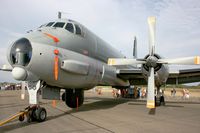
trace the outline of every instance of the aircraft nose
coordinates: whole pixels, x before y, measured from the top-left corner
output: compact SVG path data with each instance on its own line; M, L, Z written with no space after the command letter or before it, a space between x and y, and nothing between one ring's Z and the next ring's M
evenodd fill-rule
M27 78L27 72L24 68L18 67L14 67L12 71L12 75L14 79L18 80L23 81Z

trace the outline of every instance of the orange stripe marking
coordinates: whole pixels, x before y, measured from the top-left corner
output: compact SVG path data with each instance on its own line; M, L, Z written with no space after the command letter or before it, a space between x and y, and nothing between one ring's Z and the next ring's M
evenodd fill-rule
M57 54L54 59L54 76L55 80L58 80L58 62L59 60Z
M46 33L44 33L44 34L53 39L54 42L56 43L60 41L58 38L50 34Z

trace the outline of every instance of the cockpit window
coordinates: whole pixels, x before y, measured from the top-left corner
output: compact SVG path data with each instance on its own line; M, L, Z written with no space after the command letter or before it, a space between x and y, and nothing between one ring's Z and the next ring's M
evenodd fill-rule
M73 24L71 23L67 23L66 27L64 28L67 30L72 33L74 33L74 31Z
M54 23L55 22L51 22L47 24L46 27L49 27L53 25Z
M53 27L64 28L62 27L66 24L63 22L57 22Z
M79 26L75 24L76 32L76 34L81 35L81 30Z

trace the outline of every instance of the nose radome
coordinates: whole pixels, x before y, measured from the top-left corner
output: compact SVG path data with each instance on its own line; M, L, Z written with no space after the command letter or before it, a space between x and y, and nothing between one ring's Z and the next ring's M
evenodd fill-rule
M32 46L30 41L26 38L21 38L14 42L9 52L10 53L9 57L11 62L11 65L14 65L27 66L30 62L32 55Z
M27 77L27 72L24 68L18 67L14 67L12 71L12 75L14 79L22 81L26 79Z

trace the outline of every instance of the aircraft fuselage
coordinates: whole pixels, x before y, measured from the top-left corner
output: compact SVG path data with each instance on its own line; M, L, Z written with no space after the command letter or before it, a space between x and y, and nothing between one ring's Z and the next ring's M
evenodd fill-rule
M116 76L116 67L106 65L109 57L116 58L125 58L122 54L113 48L86 28L80 24L74 21L69 20L65 20L59 19L60 20L54 21L54 25L61 22L66 24L62 27L53 27L53 25L49 27L44 26L36 30L27 34L23 37L29 41L32 48L32 51L27 54L32 57L30 57L30 61L27 63L20 63L17 58L25 58L21 62L28 60L22 55L26 55L22 47L27 47L24 45L18 45L15 47L17 41L10 47L9 51L14 51L14 55L8 52L8 59L13 68L19 67L25 70L26 75L21 80L31 81L44 80L48 85L55 86L65 88L74 88L89 89L97 85L123 86L127 86L130 84L128 82L121 79ZM55 56L54 51L56 48L59 52L58 57L58 78L59 79L55 80L54 75L54 58ZM72 24L74 29L73 33L68 31L65 27L68 23ZM80 28L82 33L76 34L76 27L74 27L78 25ZM57 38L60 41L56 42L50 37L47 34ZM22 50L17 52L20 47ZM20 42L23 43L23 41Z

